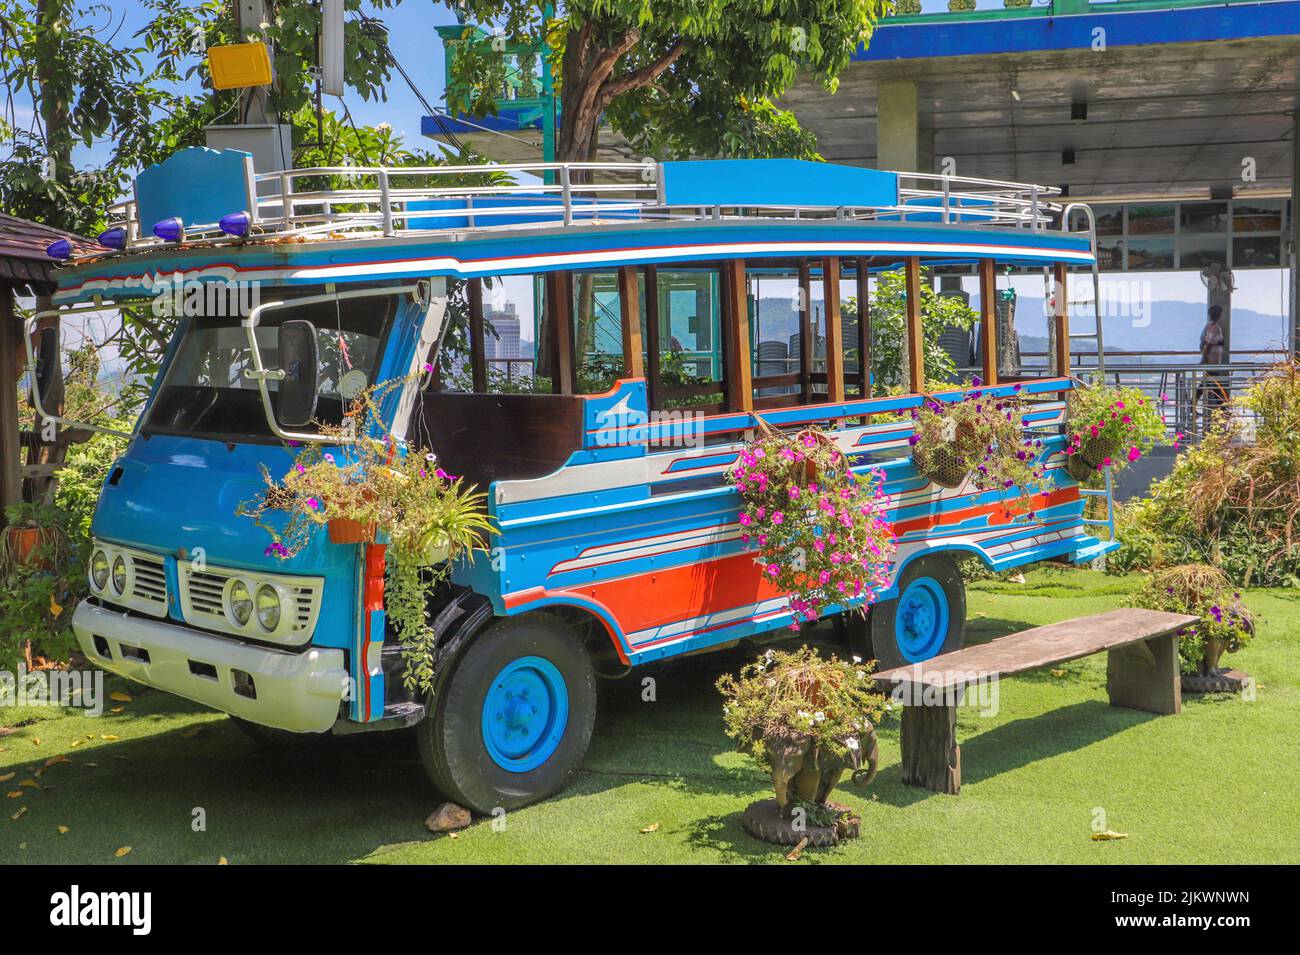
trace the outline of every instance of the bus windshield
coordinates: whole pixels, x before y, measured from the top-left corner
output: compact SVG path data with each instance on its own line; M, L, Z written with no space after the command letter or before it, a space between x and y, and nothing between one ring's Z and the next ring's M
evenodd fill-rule
M192 317L141 429L147 432L205 437L233 441L275 440L265 415L257 382L243 374L252 364L247 334L240 317ZM291 319L311 320L317 331L319 359L317 421L336 425L341 424L345 400L374 382L386 335L398 303L396 296L379 296L269 310L262 314L256 334L264 368L279 368L278 335L280 324ZM268 379L272 407L277 410L278 382Z

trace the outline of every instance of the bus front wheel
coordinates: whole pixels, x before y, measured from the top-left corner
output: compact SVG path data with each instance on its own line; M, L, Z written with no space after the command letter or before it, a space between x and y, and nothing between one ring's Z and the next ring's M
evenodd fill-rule
M518 808L554 794L565 786L577 770L590 742L596 716L596 683L592 663L577 634L557 618L543 612L499 620L477 636L453 662L438 690L429 715L416 728L422 762L435 787L447 798L480 814Z

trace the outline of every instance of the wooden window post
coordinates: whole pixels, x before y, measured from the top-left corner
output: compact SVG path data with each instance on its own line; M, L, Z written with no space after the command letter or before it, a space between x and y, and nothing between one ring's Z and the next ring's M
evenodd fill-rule
M918 394L924 391L926 379L924 365L924 336L921 305L921 290L920 263L918 257L911 257L906 260L905 275L906 303L906 318L905 353L907 357L908 386L910 394Z
M18 504L23 501L21 467L22 460L17 385L12 375L19 374L19 353L22 348L21 335L25 330L15 316L13 287L0 283L0 507ZM4 524L3 510L0 510L0 527Z
M871 373L872 361L871 348L868 259L860 256L857 260L858 345L859 359L859 382L860 394L864 399L872 396L872 378Z
M573 326L572 322L573 306L571 273L555 271L546 273L545 281L546 293L546 311L551 333L550 362L552 373L552 394L573 394L576 390Z
M624 358L623 369L625 377L636 378L645 377L640 314L640 297L637 270L634 266L624 266L619 268L618 276L623 354Z
M983 385L992 385L997 383L998 362L996 328L996 296L995 265L991 257L979 261L979 279L981 316L979 330L979 339L982 362L981 373Z
M487 366L485 352L485 338L482 278L472 278L468 280L469 330L472 383L472 391L476 393L486 393L488 389Z
M843 341L840 310L840 259L832 256L823 259L822 269L826 324L826 345L827 401L833 403L842 403L845 397Z
M1069 376L1070 370L1071 346L1070 342L1069 319L1068 273L1065 263L1058 262L1054 264L1054 294L1056 301L1054 312L1055 352L1056 375L1060 377Z
M723 309L722 322L724 339L725 383L728 410L749 412L753 410L752 362L745 278L745 263L743 259L724 261L722 268L723 293L722 297Z
M646 332L647 394L649 408L655 410L660 408L662 385L660 355L660 317L657 284L657 266L647 265L645 269L646 311Z
M800 368L802 402L812 403L812 365L815 348L815 332L811 317L811 274L808 260L802 259L798 265L799 314Z

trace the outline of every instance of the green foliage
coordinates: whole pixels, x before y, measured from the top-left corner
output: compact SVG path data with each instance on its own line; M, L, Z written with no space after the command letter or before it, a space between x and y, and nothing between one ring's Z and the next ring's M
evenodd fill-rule
M902 371L906 338L906 293L905 276L902 270L880 273L870 301L870 315L872 350L872 371L877 388L881 391L904 384ZM960 298L940 295L932 286L926 270L922 270L920 287L926 380L953 381L956 372L952 359L940 344L940 337L949 326L969 330L976 324L979 315ZM858 306L856 298L850 298L842 305L843 322L857 320Z
M1239 585L1300 586L1300 527L1300 442L1295 441L1297 409L1300 405L1300 373L1294 365L1280 366L1232 402L1199 444L1188 447L1178 456L1168 477L1153 483L1148 499L1128 504L1119 513L1118 534L1126 545L1109 559L1115 570L1147 570L1183 563L1205 563L1221 568ZM1256 414L1253 441L1236 413L1240 409Z
M793 115L772 105L801 72L810 73L832 92L838 75L890 6L885 0L801 0L775 5L767 0L569 0L549 24L543 22L542 5L518 0L461 0L466 19L496 26L495 35L467 27L451 59L447 98L449 109L480 115L494 113L508 77L503 54L522 50L545 53L540 41L545 38L565 113L556 158L573 161L589 158L595 125L602 115L642 153L662 158L758 156L815 156L812 136L798 127Z
M243 40L233 18L233 4L216 0L140 0L152 19L130 38L119 39L112 25L117 16L109 5L75 0L46 0L43 15L34 0L0 0L0 71L9 89L27 94L36 105L38 117L31 128L0 127L9 154L0 164L0 205L6 212L89 236L103 229L106 208L123 197L130 174L185 147L204 143L204 126L239 120L237 91L214 91L204 58L207 46ZM268 107L303 126L302 112L312 98L319 4L280 3L273 19L253 35L274 44L276 81L269 94ZM383 23L363 12L363 0L347 0L345 82L364 99L382 98L392 62ZM109 158L101 168L73 168L72 147L111 140ZM399 0L368 0L368 9L390 9ZM198 95L182 92L197 77L201 83ZM53 178L45 176L44 165L50 156L55 160Z
M52 659L65 659L76 643L69 626L74 607L89 591L85 569L89 554L89 541L78 531L78 516L55 506L22 504L6 509L8 528L0 529L0 618L5 622L0 631L0 668L13 670L30 642L33 654ZM16 534L27 529L36 530L38 538L35 548L25 560L20 558Z
M740 492L744 504L739 517L742 542L755 544L764 573L779 590L788 594L795 628L802 622L814 623L828 606L871 605L880 589L888 585L890 562L895 552L894 535L886 515L882 473L876 471L865 477L855 475L831 438L823 432L808 428L794 436L771 430L747 445L727 476Z
M876 692L870 675L872 664L842 661L833 655L823 660L816 651L805 646L793 652L767 651L760 659L743 667L737 676L723 675L715 684L724 698L723 714L726 733L766 771L772 768L765 744L768 739L799 741L811 739L815 748L822 748L847 761L889 706L884 696Z

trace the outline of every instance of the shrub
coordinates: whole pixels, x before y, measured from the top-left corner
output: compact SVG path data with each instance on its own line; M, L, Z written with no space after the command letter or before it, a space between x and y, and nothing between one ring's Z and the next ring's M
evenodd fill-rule
M1149 569L1187 562L1207 563L1220 568L1241 585L1300 585L1300 440L1300 373L1295 365L1283 365L1254 384L1233 405L1257 414L1253 442L1237 416L1222 413L1202 441L1180 453L1169 476L1153 484L1148 498L1120 510L1119 536L1128 543L1109 561L1115 570Z
M19 560L7 532L0 530L0 616L5 625L0 630L0 667L13 669L30 644L32 655L63 661L76 646L69 624L75 607L88 591L85 567L89 554L89 542L78 530L78 516L55 506L20 504L6 509L6 518L12 528L38 528L40 533L35 549L26 560Z

